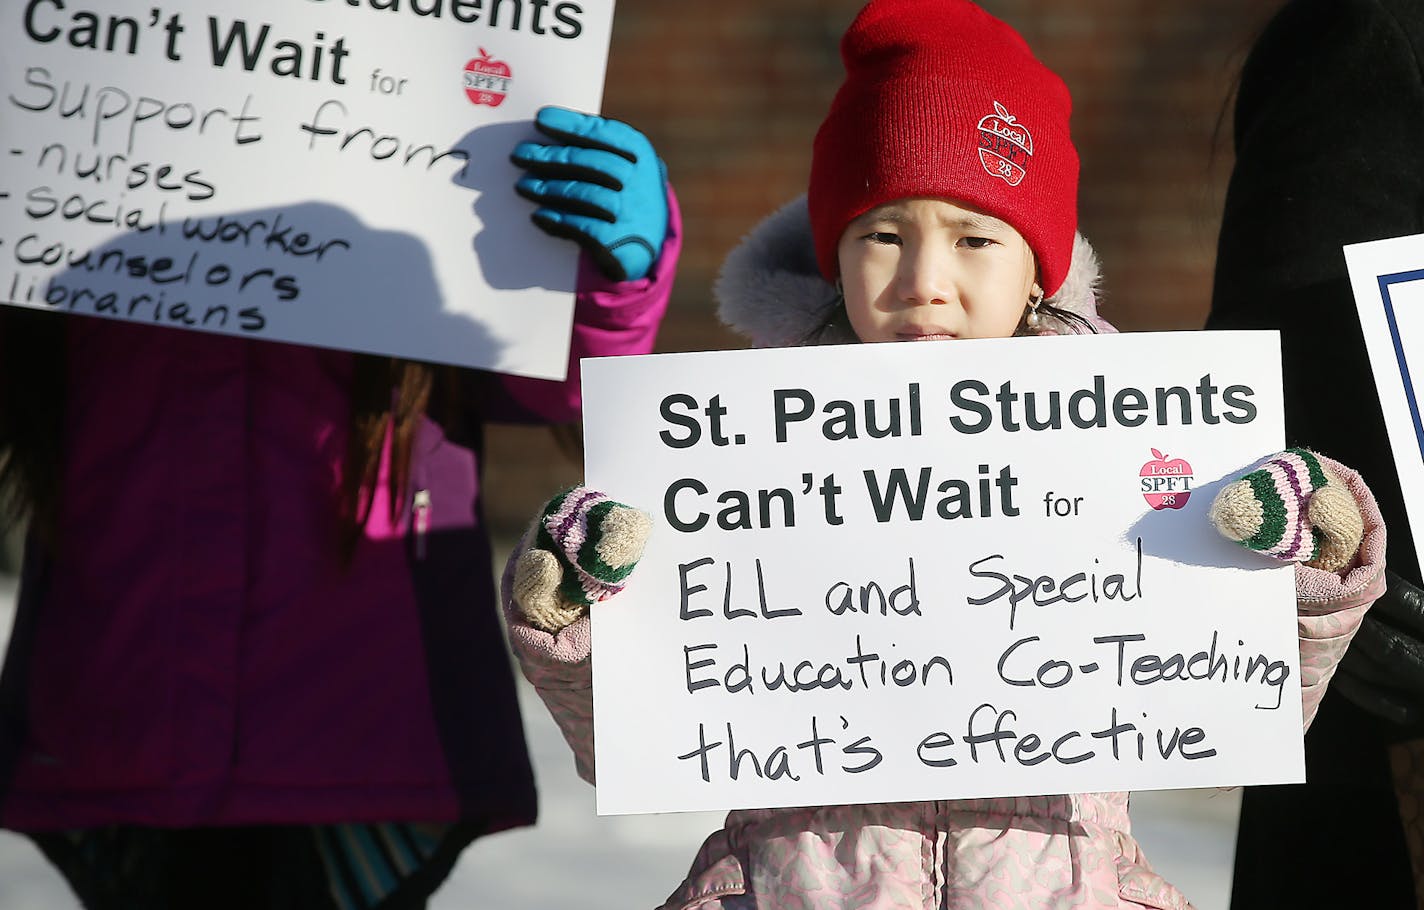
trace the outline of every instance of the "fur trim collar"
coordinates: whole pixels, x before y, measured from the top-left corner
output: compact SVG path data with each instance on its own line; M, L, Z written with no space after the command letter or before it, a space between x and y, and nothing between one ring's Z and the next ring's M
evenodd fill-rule
M727 257L713 289L721 322L750 339L757 348L801 345L826 323L837 303L836 289L821 277L816 262L805 195L787 204L757 225ZM1076 235L1070 271L1059 291L1045 302L1084 317L1101 331L1114 331L1097 315L1096 300L1100 271L1098 257L1082 234ZM855 342L854 338L829 335L820 339L821 343ZM1073 333L1072 326L1054 325L1058 333Z

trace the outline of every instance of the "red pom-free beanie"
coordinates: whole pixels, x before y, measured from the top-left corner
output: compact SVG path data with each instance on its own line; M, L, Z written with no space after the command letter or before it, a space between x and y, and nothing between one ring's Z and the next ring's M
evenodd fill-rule
M1023 236L1035 256L1041 285L1051 297L1068 273L1077 221L1078 158L1069 134L1070 96L1062 80L1035 57L1015 30L967 0L871 0L856 18L840 43L846 76L814 141L808 201L819 266L828 281L838 276L837 248L845 226L877 205L907 197L940 197L968 204L1010 224Z

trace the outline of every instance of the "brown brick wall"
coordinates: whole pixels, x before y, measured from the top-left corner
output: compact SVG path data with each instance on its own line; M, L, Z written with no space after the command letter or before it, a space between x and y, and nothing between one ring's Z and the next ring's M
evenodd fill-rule
M1124 330L1199 328L1208 307L1220 205L1230 167L1229 93L1246 48L1279 0L983 0L984 7L1016 27L1045 62L1065 79L1074 97L1073 132L1083 165L1080 193L1080 229L1096 246L1104 263L1104 313ZM708 291L726 252L763 216L805 189L812 137L840 79L838 39L862 0L618 0L603 111L644 129L664 157L683 206L687 237L671 311L660 336L659 350L676 351L736 347L740 341L716 324ZM544 430L498 430L491 437L491 518L498 524L519 523L544 495L579 476L577 467L557 458Z

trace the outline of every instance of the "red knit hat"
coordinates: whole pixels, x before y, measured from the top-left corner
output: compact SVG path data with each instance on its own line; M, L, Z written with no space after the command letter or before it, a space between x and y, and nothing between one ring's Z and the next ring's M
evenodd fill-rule
M837 247L845 226L868 210L896 199L915 196L941 197L968 204L1010 224L1023 236L1036 258L1041 285L1049 296L1059 289L1069 269L1077 220L1078 159L1069 134L1070 96L1062 80L1040 62L1014 30L967 0L871 0L852 23L840 45L847 74L815 139L808 202L820 271L831 281L838 274Z

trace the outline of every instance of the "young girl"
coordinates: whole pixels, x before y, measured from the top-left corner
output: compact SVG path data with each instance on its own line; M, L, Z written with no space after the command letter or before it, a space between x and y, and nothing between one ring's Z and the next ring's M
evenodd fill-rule
M847 76L816 139L808 196L765 221L728 260L718 288L723 318L763 346L807 343L912 341L1112 330L1096 314L1093 291L1098 269L1091 249L1076 233L1077 157L1068 135L1069 93L1011 29L965 0L873 0L855 20L841 44ZM703 844L687 878L666 901L666 908L776 908L1187 907L1186 899L1151 869L1130 834L1127 792L739 811ZM1384 532L1370 494L1354 472L1308 454L1282 453L1252 482L1230 486L1213 518L1233 537L1291 560L1311 559L1317 567L1297 567L1302 691L1307 723L1360 616L1380 591ZM588 621L583 606L619 587L647 529L647 519L592 492L580 491L555 499L506 570L504 594L517 654L574 748L582 775L593 779ZM1256 499L1278 478L1285 493L1275 514L1288 520L1273 536ZM1306 505L1287 482L1298 474L1323 484ZM1279 533L1309 523L1329 538L1316 557L1313 535ZM1320 512L1326 504L1344 513L1329 519Z

